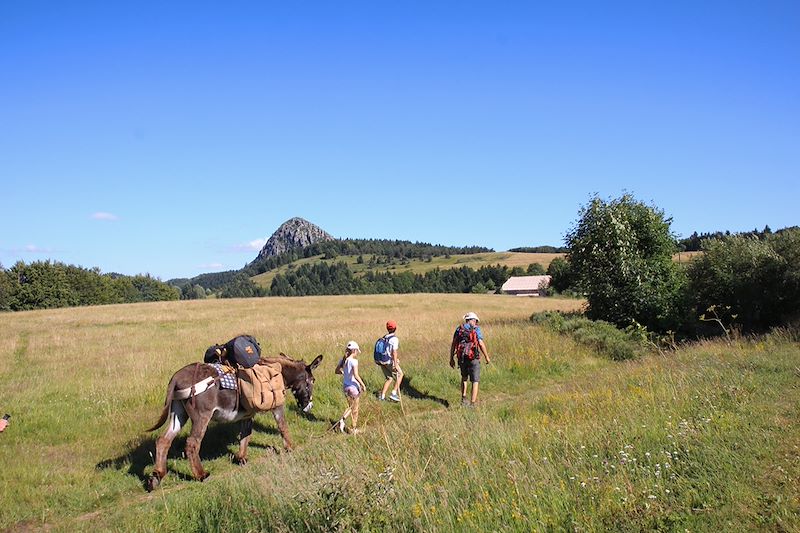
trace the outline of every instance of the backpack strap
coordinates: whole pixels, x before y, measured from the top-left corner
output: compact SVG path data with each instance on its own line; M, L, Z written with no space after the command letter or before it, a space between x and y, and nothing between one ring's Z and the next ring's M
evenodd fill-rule
M387 349L391 356L391 354L393 350L392 346L390 342L390 339L396 337L396 333L389 333L383 337L386 339L387 345Z

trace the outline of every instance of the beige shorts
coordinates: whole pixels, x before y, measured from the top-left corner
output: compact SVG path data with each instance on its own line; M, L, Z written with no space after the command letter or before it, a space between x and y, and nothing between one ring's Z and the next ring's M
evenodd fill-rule
M390 363L391 364L381 364L379 365L384 375L387 380L392 379L397 379L398 375L402 375L403 373L401 368L398 364L396 367Z

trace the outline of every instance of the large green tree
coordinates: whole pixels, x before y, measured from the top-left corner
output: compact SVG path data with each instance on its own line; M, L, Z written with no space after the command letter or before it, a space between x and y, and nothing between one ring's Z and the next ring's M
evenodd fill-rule
M637 322L654 331L675 330L679 324L678 302L682 278L671 258L676 248L676 240L670 229L671 220L661 210L638 201L628 194L616 199L604 200L595 196L580 210L578 219L567 235L566 240L570 250L568 254L571 270L588 301L587 317L609 321L623 327Z

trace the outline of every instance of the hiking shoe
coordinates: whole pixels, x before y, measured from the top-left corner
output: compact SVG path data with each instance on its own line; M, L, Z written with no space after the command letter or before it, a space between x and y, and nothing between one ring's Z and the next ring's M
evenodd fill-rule
M345 421L342 419L340 419L337 424L338 426L338 431L341 433L345 433Z
M467 406L469 405L469 401L466 397L462 397L461 401L461 405L463 406Z
M357 428L351 428L349 433L352 435L355 435L360 433L360 430Z
M392 401L399 402L400 402L400 398L398 394L394 392L392 392L389 397Z
M386 401L386 397L383 395L379 395L378 398L379 401Z

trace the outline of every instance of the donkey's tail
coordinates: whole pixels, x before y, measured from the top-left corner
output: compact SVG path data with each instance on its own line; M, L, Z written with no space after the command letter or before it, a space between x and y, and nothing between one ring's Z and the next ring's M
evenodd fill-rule
M175 378L173 377L168 386L166 399L165 400L165 404L163 408L159 419L155 425L144 431L146 432L150 432L155 430L161 427L166 421L169 415L170 410L174 391L175 387Z

